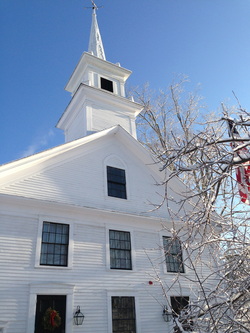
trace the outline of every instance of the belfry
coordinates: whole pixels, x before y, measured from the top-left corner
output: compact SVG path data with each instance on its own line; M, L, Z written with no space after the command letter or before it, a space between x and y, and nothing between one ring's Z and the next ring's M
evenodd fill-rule
M57 124L57 128L64 130L65 142L74 140L116 125L120 125L129 133L136 138L136 132L135 119L142 109L141 105L127 98L125 94L125 85L126 81L130 75L131 71L121 67L119 63L114 64L106 60L103 44L97 21L96 12L96 6L93 6L92 21L88 51L83 53L67 84L65 89L71 93L72 99Z

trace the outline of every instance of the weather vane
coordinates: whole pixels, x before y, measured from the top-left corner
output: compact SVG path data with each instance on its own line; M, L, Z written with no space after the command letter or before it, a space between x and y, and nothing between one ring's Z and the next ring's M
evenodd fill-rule
M104 7L102 6L97 6L93 0L90 0L92 4L92 6L90 7L83 7L87 9L91 9L95 10Z

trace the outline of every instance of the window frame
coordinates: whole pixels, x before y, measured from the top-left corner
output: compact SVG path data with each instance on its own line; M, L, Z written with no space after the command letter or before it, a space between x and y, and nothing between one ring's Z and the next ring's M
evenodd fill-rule
M99 79L100 89L101 89L108 92L113 93L114 93L114 81L109 79L110 78L103 77L105 76L100 76ZM111 82L112 90L104 88L103 86L105 86L105 82L106 83L110 84Z
M139 302L138 292L129 290L130 289L126 289L122 290L115 290L107 291L107 299L108 319L108 333L113 333L112 320L112 297L134 297L135 303L135 315L136 329L136 333L141 333L141 318Z
M127 200L128 198L127 181L127 172L125 168L123 168L111 165L106 164L106 180L107 196L111 198ZM120 170L124 172L124 177L125 181L124 182L120 181L120 182L114 180L110 180L109 177L109 168L111 169L115 169ZM114 184L122 186L124 186L125 190L126 191L120 191L121 193L125 193L125 196L118 196L109 194L109 184Z
M123 226L119 226L111 224L107 224L106 227L106 267L107 271L118 272L116 271L127 273L134 272L137 270L136 263L136 255L134 237L134 230L131 228ZM110 250L109 235L109 231L111 230L122 231L131 233L130 234L131 254L131 269L116 269L110 268Z
M180 256L181 258L179 268L178 270L172 270L168 268L167 257L167 252L166 254L164 243L164 239L174 239L172 236L166 235L161 235L162 252L164 257L164 262L163 260L164 268L164 272L169 274L176 274L180 273L181 274L185 274L186 272L186 268L184 264L184 256L182 247L179 238L176 238L176 240L178 240L179 241L180 249L181 250L179 254L174 254L172 253L168 255L170 257L174 258L174 265L176 265L177 264L176 257Z
M43 225L41 245L40 262L40 266L51 266L68 267L68 250L69 240L70 224L43 221ZM49 256L53 257L50 264ZM60 263L56 263L57 259L55 258L58 257ZM50 247L53 249L49 250L49 248ZM54 238L52 242L51 238ZM55 248L58 247L58 250Z
M170 303L174 318L175 317L179 315L181 310L185 307L189 305L190 301L190 297L188 296L183 296L177 295L179 296L173 295L171 296L170 297ZM188 302L187 303L184 307L183 305L183 307L180 311L178 308L178 312L174 311L173 308L173 304L172 300L174 299L180 304L182 303L177 301L179 300L176 299L183 299Z
M110 269L113 270L124 270L129 271L133 269L132 254L132 250L131 235L130 231L119 230L109 229L109 246L110 264ZM112 250L116 252L116 251L120 251L124 253L129 253L130 259L130 266L129 268L123 267L111 267L112 263L111 262L111 252ZM111 239L110 236L111 236L111 232L124 233L125 235L125 233L129 235L129 240L125 240L119 239L119 243L122 247L122 244L124 244L124 242L129 242L130 249L123 249L115 247L111 247L111 242L112 240L114 241L115 239Z
M65 218L61 218L50 216L40 216L39 218L38 227L37 240L36 245L35 266L35 268L48 269L58 269L63 270L72 269L73 257L73 232L74 226L73 222L63 219ZM68 253L67 266L46 265L42 264L41 266L40 262L41 250L42 242L43 222L48 222L52 223L65 224L69 225L69 230L68 249Z
M136 316L135 297L133 296L111 296L111 304L112 322L112 333L114 333L114 322L116 321L120 322L120 321L124 322L126 320L133 321L133 329L135 329L135 333L136 333ZM129 302L131 306L130 308L126 307L115 308L113 305L115 301L115 299L119 299L119 305L121 305L120 299L129 299ZM122 318L123 311L119 311L118 314L118 318L114 318L114 311L116 309L130 309L129 314L131 315L127 318L124 318L125 316ZM115 333L116 333L120 332L116 330Z
M170 300L169 304L171 305L171 309L173 314L173 317L177 317L180 313L185 307L189 306L190 302L190 296L175 295L171 295L173 296L170 296ZM173 310L173 306L172 299L183 299L188 303L180 309L178 309L178 312L177 312ZM187 320L185 324L185 320L182 324L181 322L182 327L185 332L191 332L193 331L192 326L193 322L192 319L190 323L188 323ZM173 326L175 327L173 327L174 332L178 333L179 332L178 327ZM177 301L180 305L181 303ZM178 305L177 306L178 308Z

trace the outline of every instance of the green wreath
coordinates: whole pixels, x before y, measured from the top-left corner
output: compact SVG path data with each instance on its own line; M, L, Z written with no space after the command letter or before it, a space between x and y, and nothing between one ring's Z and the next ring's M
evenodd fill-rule
M43 325L44 329L51 331L52 331L56 328L58 328L61 324L61 318L58 312L50 307L45 312L43 319Z

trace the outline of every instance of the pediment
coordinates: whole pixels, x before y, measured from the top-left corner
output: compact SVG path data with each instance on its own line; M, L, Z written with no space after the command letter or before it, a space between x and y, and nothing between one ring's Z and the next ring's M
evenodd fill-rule
M164 202L165 190L163 185L165 174L159 171L159 167L146 149L120 126L116 126L111 128L78 140L56 147L44 152L5 165L0 168L0 193L17 196L62 203L72 205L119 211L134 214L156 215L162 217L166 217L166 210L162 208L158 210L154 210ZM107 188L106 169L108 165L126 170L128 200L110 198L107 194ZM174 184L175 190L182 184L178 181Z

